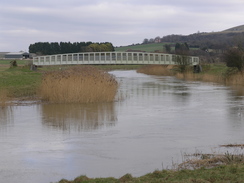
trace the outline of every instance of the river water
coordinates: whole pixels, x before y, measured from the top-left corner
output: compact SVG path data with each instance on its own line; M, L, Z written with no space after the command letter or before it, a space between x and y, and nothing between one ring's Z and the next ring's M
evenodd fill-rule
M56 182L64 178L70 180L80 175L85 175L89 177L105 177L112 176L118 178L129 172L134 176L140 176L153 171L171 167L173 163L181 163L184 153L206 152L210 153L221 151L219 145L243 143L244 137L244 98L238 95L228 87L210 83L181 81L173 77L157 76L151 76L140 74L135 71L112 71L111 74L115 75L120 84L116 102L84 105L76 104L33 104L26 102L15 106L0 108L0 182L16 182L23 183L30 182L41 183Z

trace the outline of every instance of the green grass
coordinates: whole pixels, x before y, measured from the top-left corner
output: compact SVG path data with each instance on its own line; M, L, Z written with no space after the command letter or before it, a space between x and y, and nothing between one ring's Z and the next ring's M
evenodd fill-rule
M127 174L122 177L118 179L112 178L97 178L91 179L85 176L81 176L72 181L69 181L64 179L58 182L61 183L116 183L124 182L133 183L138 183L142 182L149 183L203 183L207 182L216 183L226 183L233 182L244 183L244 165L242 164L236 165L238 164L227 165L223 166L223 165L210 169L202 168L194 170L185 170L177 171L171 170L155 171L140 177L133 177L129 174Z
M9 66L11 61L15 59L10 59L12 60L0 60L0 65L3 64ZM26 60L16 60L18 65L24 65L28 63L30 61Z
M78 177L72 181L63 179L58 183L119 183L123 182L132 183L203 183L207 182L216 183L226 183L233 182L244 183L244 154L233 154L228 152L224 154L209 154L195 153L191 155L186 155L187 159L182 163L178 165L174 165L174 169L169 170L157 170L152 173L147 174L139 177L134 177L130 174L127 174L118 179L112 177L104 178L89 178L83 175ZM243 147L243 144L235 144L233 145L227 145L227 147Z
M9 93L8 92L9 97L25 97L32 96L36 94L37 87L40 85L41 79L41 73L35 72L30 71L29 68L15 67L17 68L11 68L7 69L4 71L0 72L0 89L7 89Z
M227 64L208 64L206 65L202 65L202 69L204 71L200 74L208 73L209 74L219 74L226 73L228 69L229 68L225 65Z
M4 71L10 67L10 62L14 60L12 59L10 60L0 60L0 72ZM31 61L27 60L15 60L17 61L17 65L19 66L23 66L29 63Z
M117 47L116 46L115 51L121 51L121 52L129 50L129 49L134 50L139 50L149 52L153 52L157 50L161 52L165 51L164 50L164 45L168 43L150 43L152 44L147 44L133 45L129 46Z

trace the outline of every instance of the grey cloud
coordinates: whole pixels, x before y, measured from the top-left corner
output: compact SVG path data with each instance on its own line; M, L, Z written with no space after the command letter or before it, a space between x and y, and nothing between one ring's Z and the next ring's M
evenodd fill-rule
M0 51L18 51L22 49L28 49L29 44L39 41L93 41L97 42L104 41L109 41L118 46L141 42L145 38L149 38L159 36L164 36L170 34L188 34L200 31L218 31L242 24L244 17L242 7L244 7L244 1L240 0L223 0L218 2L211 0L200 1L192 0L173 0L169 1L155 0L96 0L45 0L39 1L21 0L9 0L4 2L0 2L0 6L4 7L0 13L0 23L1 27L0 32Z

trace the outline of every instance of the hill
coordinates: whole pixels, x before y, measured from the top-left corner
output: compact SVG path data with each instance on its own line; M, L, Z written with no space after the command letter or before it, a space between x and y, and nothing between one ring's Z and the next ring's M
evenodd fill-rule
M223 33L227 32L225 33L234 32L244 32L244 25L239 25L241 26L237 26L226 30L222 31Z
M154 38L156 39L151 38L149 42L140 44L125 46L117 47L116 46L115 51L125 51L132 50L136 51L141 50L139 51L154 52L163 52L164 50L164 45L166 44L170 44L172 50L174 49L174 45L177 43L182 43L186 42L192 49L200 49L205 50L209 49L218 50L221 52L227 48L230 47L234 46L241 43L244 47L244 25L239 25L241 26L238 26L221 31L217 32L208 32L196 33L188 35L170 35L164 36L161 38ZM155 43L160 39L159 43Z

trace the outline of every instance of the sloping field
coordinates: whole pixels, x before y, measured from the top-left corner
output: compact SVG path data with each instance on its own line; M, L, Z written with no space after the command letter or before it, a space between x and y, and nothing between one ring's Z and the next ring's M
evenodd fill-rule
M142 51L151 52L158 51L163 52L164 50L164 45L167 43L152 43L150 44L142 44L126 46L117 47L116 46L115 51L120 51L124 52L123 51L131 50L140 51L138 50Z
M237 26L223 31L224 32L244 32L244 25L239 25L241 26Z

